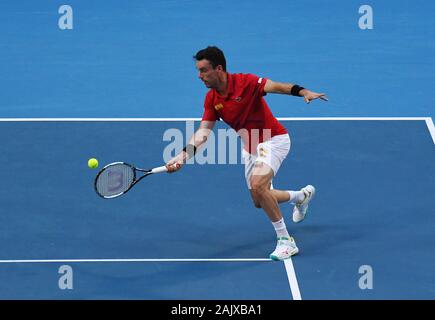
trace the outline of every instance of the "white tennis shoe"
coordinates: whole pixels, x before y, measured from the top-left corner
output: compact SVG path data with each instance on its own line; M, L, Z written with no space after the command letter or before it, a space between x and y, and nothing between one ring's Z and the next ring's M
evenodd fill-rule
M278 239L276 248L270 255L270 259L277 261L281 261L289 258L294 255L298 253L299 251L293 238L294 237L281 237L279 238Z
M315 193L315 189L313 185L308 185L300 190L305 194L305 198L302 202L298 203L295 204L293 211L293 217L292 217L294 222L297 223L301 222L305 217L307 213L309 203L313 197Z

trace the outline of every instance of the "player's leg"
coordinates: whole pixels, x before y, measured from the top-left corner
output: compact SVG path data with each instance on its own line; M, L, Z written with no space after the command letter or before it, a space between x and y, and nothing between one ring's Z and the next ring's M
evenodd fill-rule
M272 182L269 185L269 189L271 190L273 195L279 204L282 203L290 202L295 204L301 202L305 199L305 195L302 189L297 191L291 190L282 190L274 189Z
M315 193L315 188L311 185L307 185L307 186L298 191L288 190L284 191L284 190L271 189L270 191L277 201L279 203L290 202L295 205L293 209L292 218L295 223L301 222L305 217L308 211L308 205Z
M274 189L271 189L272 195L274 196L278 203L290 202L290 195L287 191Z
M248 154L245 152L243 156L245 163L245 176L247 185L251 192L251 197L253 201L255 207L261 208L261 206L257 199L256 195L251 190L251 182L250 182L254 169L256 165L256 161L257 157L253 155ZM271 191L274 197L278 203L286 202L290 201L290 196L288 191L277 190L272 188L273 170L272 175L268 184L267 189Z
M284 190L272 189L271 191L278 203L282 203L287 202L297 203L301 202L305 199L305 195L303 191L301 190L297 191L289 190Z
M282 219L281 212L276 199L270 189L270 183L274 175L273 170L266 164L262 162L256 162L254 166L252 174L250 178L250 184L251 188L250 190L251 196L256 206L261 208L265 211L269 218L273 222Z
M265 211L275 229L277 236L277 244L275 250L270 254L270 258L274 260L284 260L298 253L298 249L293 238L289 235L276 198L274 197L270 188L270 182L274 175L273 170L266 164L262 162L256 162L250 181L251 190L250 188L251 195L255 203Z
M315 193L315 189L312 185L308 185L300 190L280 190L272 188L270 183L271 194L272 193L278 203L290 202L294 204L292 216L294 222L299 222L304 219L308 210L308 205ZM264 144L260 144L258 150L261 154L261 148L267 159L259 155L259 160L264 161L270 165L275 173L276 174L282 162L286 157L290 149L291 143L290 139L288 135L274 136L270 141Z
M256 156L250 155L245 159L245 174L250 192L255 205L263 209L271 221L275 229L278 239L276 248L270 255L271 259L276 260L283 260L288 258L298 252L294 239L289 235L276 198L273 193L271 186L272 179L278 170L281 163L289 151L290 143L288 136L287 139L275 139L278 145L280 150L273 150L273 145L272 140L263 143L258 146Z
M282 162L289 152L291 143L288 135L276 136L269 140L258 145L255 154L250 154L243 150L243 157L245 164L245 176L254 204L258 208L263 208L268 215L272 222L282 218L278 203L291 200L291 195L286 191L272 189L272 179L277 172Z

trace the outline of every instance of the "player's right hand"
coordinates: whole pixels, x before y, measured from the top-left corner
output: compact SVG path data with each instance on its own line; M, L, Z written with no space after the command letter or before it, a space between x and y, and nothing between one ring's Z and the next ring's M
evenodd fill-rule
M184 163L184 159L183 152L182 152L174 158L167 162L166 167L169 170L166 172L170 173L173 173L179 170L180 170Z

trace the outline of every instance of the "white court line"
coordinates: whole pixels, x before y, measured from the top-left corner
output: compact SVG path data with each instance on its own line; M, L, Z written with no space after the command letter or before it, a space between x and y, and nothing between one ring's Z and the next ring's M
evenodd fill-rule
M261 258L223 258L221 259L43 259L11 260L0 260L0 264L26 263L97 263L132 262L271 262L271 259Z
M166 122L189 121L200 121L202 118L0 118L0 122L146 122ZM278 117L278 121L426 121L426 122L435 145L435 139L434 126L431 117L310 117Z
M435 145L435 128L434 124L432 120L432 118L428 118L425 120L428 128L433 140L433 141Z
M276 119L283 121L418 121L427 120L429 117L310 117L302 117L294 118L282 117Z
M201 118L0 118L0 122L162 122L201 121ZM434 126L431 117L310 117L278 117L278 121L426 121L426 122L435 145L435 139Z
M188 121L200 121L202 118L0 118L0 122L145 122L143 121L156 122L161 121L165 122ZM310 117L278 117L277 119L281 121L352 121L413 121L417 120L422 121L427 121L431 117Z
M166 122L187 121L200 121L202 118L0 118L0 122Z
M4 260L0 260L0 264L12 264L23 263L28 264L51 263L107 263L144 262L274 262L270 259L264 258L224 258L220 259L215 259L38 259ZM291 291L294 300L301 300L301 296L298 285L294 268L291 259L284 260L284 262Z
M284 260L284 262L290 287L293 298L293 300L302 300L297 280L296 275L293 264L291 258Z
M0 122L146 122L166 122L189 121L200 121L202 118L0 118ZM425 121L428 127L430 133L435 145L435 128L431 117L315 117L309 118L305 117L278 117L278 121Z

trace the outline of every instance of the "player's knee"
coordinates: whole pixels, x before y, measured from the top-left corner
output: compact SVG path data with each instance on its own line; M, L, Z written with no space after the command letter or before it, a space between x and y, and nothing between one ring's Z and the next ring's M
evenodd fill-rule
M260 200L259 195L257 192L252 189L250 190L251 192L251 196L253 203L256 208L261 208Z
M261 208L261 200L263 196L267 186L260 182L254 179L252 180L251 181L251 193L255 208Z
M270 181L269 181L262 176L258 175L253 175L250 180L251 194L254 205L257 208L262 208L261 203L264 196L267 191L269 190L270 186Z
M253 191L252 193L252 188L251 190L252 200L255 207L258 208L262 208L259 200L260 200L257 195L257 193L256 195Z
M261 196L264 191L268 186L268 184L266 184L260 179L256 179L254 178L250 181L252 193L253 192L256 196Z
M254 200L253 202L255 207L258 208L262 208L261 204L258 202Z

